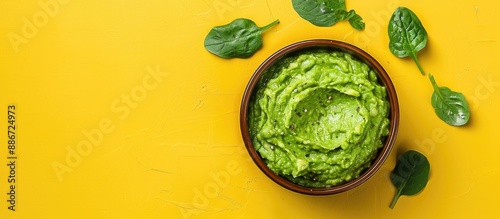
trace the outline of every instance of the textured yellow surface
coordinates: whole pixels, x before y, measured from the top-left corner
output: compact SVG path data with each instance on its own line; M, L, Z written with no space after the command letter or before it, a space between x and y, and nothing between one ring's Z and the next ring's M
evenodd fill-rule
M495 130L500 118L500 75L498 71L499 31L498 26L500 6L496 0L444 1L388 0L377 1L347 0L347 8L356 10L366 21L365 31L355 31L346 21L327 28L316 27L301 19L294 11L289 0L237 0L147 1L47 0L5 1L0 2L0 116L0 170L0 214L3 218L312 218L498 218L500 166L498 156L500 150ZM249 158L239 133L239 105L246 83L260 63L275 51L293 42L316 38L336 39L356 45L371 54L386 68L397 89L401 110L400 130L395 147L384 166L369 181L349 192L332 196L310 197L285 190L268 179ZM397 6L407 6L418 15L429 33L429 44L419 55L423 68L434 75L438 83L464 93L473 113L470 122L466 127L450 127L436 117L430 104L431 86L427 77L421 75L412 60L395 58L388 50L387 24L390 16ZM251 18L261 27L277 18L282 22L264 34L264 47L249 59L224 60L208 53L203 47L203 40L211 27L227 23L238 17ZM413 197L402 196L393 211L388 207L395 192L388 176L394 166L397 155L409 149L418 150L427 156L431 164L431 178L424 191ZM16 106L15 183L8 183L10 171L8 156L8 105ZM15 186L15 212L8 209L11 185Z

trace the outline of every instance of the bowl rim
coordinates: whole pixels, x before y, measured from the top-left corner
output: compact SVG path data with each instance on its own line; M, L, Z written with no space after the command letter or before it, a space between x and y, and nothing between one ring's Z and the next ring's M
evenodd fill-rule
M354 188L360 185L366 181L376 173L384 163L392 150L397 136L399 124L399 104L395 88L388 74L378 61L365 51L351 44L337 40L325 39L311 39L309 40L299 41L288 45L280 49L268 57L255 71L249 81L244 91L240 109L240 129L246 149L252 159L261 171L277 184L289 190L299 193L309 195L327 195L340 193ZM379 82L385 87L390 106L389 118L390 122L389 127L389 133L385 140L384 144L368 169L364 170L358 177L342 184L335 186L324 188L315 188L302 186L294 183L276 174L268 168L265 162L254 148L250 135L247 120L248 105L254 89L263 73L278 60L292 53L303 50L311 49L312 48L326 48L334 50L338 50L350 54L357 59L367 64L377 75Z

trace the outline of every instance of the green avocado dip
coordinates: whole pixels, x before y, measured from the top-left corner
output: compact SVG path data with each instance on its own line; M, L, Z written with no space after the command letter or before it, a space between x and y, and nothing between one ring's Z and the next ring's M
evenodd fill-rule
M268 69L258 83L250 101L248 118L250 134L255 149L273 172L297 184L308 187L329 187L341 184L356 178L371 165L389 132L389 104L385 88L378 83L376 74L368 65L355 59L349 54L340 51L312 50L283 58Z

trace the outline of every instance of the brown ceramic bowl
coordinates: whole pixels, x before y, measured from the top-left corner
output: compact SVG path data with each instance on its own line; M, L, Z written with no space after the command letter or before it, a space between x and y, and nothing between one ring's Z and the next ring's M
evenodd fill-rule
M287 189L300 193L310 195L325 195L334 194L350 190L358 186L369 179L381 167L392 150L398 130L399 118L399 106L395 89L390 78L384 69L372 56L360 49L352 45L343 42L331 40L318 39L298 42L285 47L273 54L268 58L259 66L250 80L247 86L243 96L240 112L240 126L245 146L251 157L258 167L273 181ZM383 146L379 151L378 155L367 170L361 173L359 177L340 185L326 188L310 188L299 185L285 179L276 174L268 168L265 162L260 156L253 146L247 122L248 105L253 91L264 72L278 60L290 54L316 48L321 48L349 53L354 57L370 66L376 73L381 84L386 87L390 107L389 120L390 118L389 134L386 138Z

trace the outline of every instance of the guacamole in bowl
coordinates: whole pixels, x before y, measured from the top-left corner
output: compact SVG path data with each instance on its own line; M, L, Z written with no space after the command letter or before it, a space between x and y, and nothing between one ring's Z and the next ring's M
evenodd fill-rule
M301 193L326 194L336 193L355 187L364 181L378 169L389 153L396 135L398 109L396 94L388 76L383 69L373 58L354 46L337 41L325 40L302 41L284 48L276 53L264 62L255 73L244 95L242 106L242 132L248 151L259 167L272 179L284 187Z

